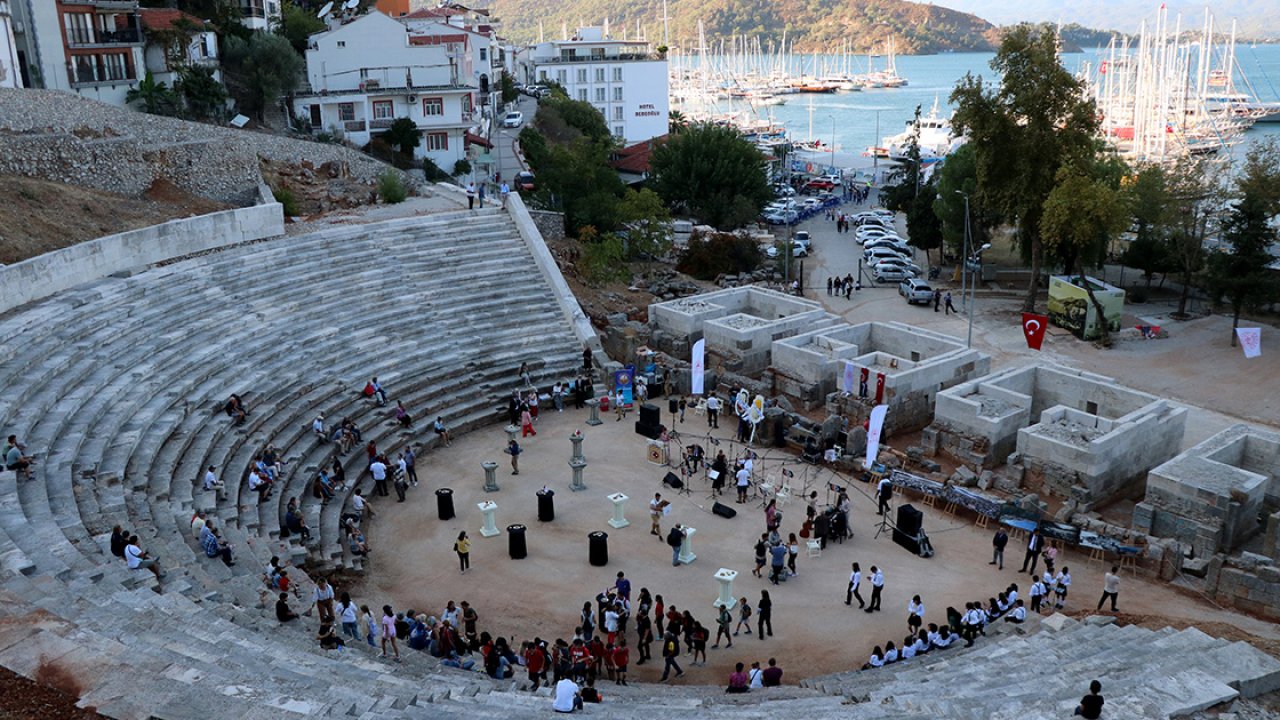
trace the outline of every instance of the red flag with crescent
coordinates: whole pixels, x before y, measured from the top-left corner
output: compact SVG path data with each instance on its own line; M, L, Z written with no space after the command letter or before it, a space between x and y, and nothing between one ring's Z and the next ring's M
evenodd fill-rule
M1024 312L1022 315L1022 328L1029 348L1037 350L1040 350L1047 326L1049 318L1047 316Z

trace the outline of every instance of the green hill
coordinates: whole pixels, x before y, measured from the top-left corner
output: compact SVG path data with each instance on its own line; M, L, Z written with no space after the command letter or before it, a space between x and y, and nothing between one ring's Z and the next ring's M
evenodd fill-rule
M702 21L709 39L725 38L736 34L778 40L784 32L797 51L836 51L844 41L850 41L854 52L883 51L886 40L894 36L899 54L915 54L992 49L997 28L977 16L941 7L898 0L668 0L671 45L689 48L696 44L698 20ZM662 42L662 0L493 0L494 15L501 19L503 34L518 42L537 41L540 21L547 39L560 38L562 23L571 31L580 25L598 25L609 19L612 36L621 37L624 25L633 37L637 22L650 40Z

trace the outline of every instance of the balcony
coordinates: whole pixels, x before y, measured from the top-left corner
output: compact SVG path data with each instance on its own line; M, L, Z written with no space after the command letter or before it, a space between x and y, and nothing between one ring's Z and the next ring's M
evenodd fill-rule
M347 121L343 121L343 127L346 132L364 132L366 129L366 124L364 120L349 120Z
M96 85L102 85L133 84L137 82L137 78L129 77L126 71L118 70L110 70L94 67L82 67L78 69L68 68L69 81L72 87L84 87Z
M385 130L390 128L395 121L395 118L384 118L382 119L374 119L369 122L369 130Z
M84 28L67 29L67 38L68 46L72 48L118 45L135 45L142 44L142 37L137 28L127 28L115 30L93 32Z
M634 61L659 61L664 59L661 55L654 53L626 53L624 54L592 56L593 55L571 56L558 56L536 57L531 60L535 65L552 64L625 62Z
M59 4L64 5L89 6L102 10L109 11L120 11L137 10L139 6L138 0L58 0Z

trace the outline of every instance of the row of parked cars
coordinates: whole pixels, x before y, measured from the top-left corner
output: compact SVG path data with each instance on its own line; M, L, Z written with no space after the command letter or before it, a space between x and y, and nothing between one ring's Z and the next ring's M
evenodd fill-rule
M876 282L900 282L923 274L922 269L912 261L914 252L905 239L899 236L894 228L893 213L887 210L871 210L854 214L850 219L856 242L863 247L863 261L869 268Z

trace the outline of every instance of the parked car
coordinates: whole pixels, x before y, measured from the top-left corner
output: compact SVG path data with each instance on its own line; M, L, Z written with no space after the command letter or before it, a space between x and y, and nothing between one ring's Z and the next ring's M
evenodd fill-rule
M768 223L772 225L788 224L797 220L800 214L794 209L780 209L765 213L763 219Z
M508 128L517 128L521 126L524 120L523 113L518 111L513 111L506 114L503 120L503 127Z
M905 239L902 238L894 232L890 231L886 231L864 232L860 231L855 236L857 243L865 246L878 241L886 241L905 243Z
M909 272L915 277L922 277L924 273L922 269L917 265L909 260L905 260L890 258L883 258L872 263L872 269L883 266L888 267L897 267L905 270Z
M878 239L869 241L864 244L864 251L880 248L887 248L908 254L912 254L912 248L904 241L899 238L882 237Z
M797 233L795 238L792 239L792 256L798 258L804 258L808 256L811 249L811 245L807 238L803 239L799 237L800 233ZM779 254L778 246L786 244L782 242L778 242L770 245L765 250L765 254L770 258L776 258Z
M873 278L877 283L894 282L900 282L911 278L911 273L900 268L888 267L878 267L873 270Z
M792 187L784 183L776 183L773 187L773 191L775 196L783 198L788 197L792 197L796 195L796 190Z
M547 87L535 84L527 86L524 89L525 94L531 97L537 98L540 97L547 92Z
M899 294L903 296L909 304L922 303L927 304L932 302L934 291L925 280L917 278L909 278L900 282L898 288Z
M810 191L828 191L836 187L836 183L824 178L816 178L805 183L804 188Z
M532 172L524 171L517 174L514 183L515 189L520 192L532 192L535 188L535 177Z
M877 248L866 252L865 251L863 259L866 264L873 265L883 259L891 259L910 260L906 255L896 250L889 248Z

